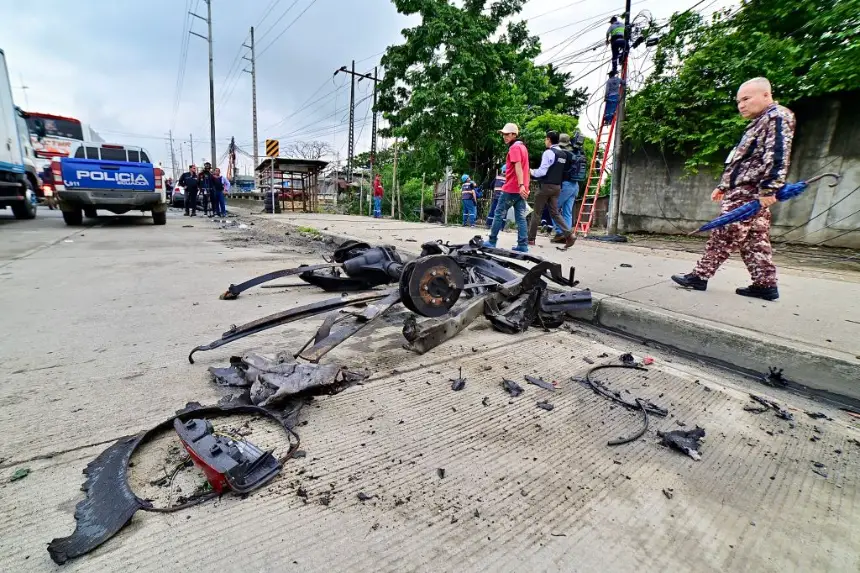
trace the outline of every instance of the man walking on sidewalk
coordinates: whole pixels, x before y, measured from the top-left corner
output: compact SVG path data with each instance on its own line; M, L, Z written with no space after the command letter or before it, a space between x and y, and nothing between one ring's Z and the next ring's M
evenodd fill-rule
M185 216L196 216L197 199L198 189L198 178L196 165L189 165L189 171L184 173L180 178L178 184L184 191L184 196ZM191 213L189 213L189 206L191 209Z
M705 253L691 273L684 275L674 275L671 280L684 287L702 291L706 290L708 281L735 250L739 250L753 281L749 287L735 289L738 295L759 298L771 301L779 298L776 270L772 260L772 248L769 235L771 219L769 207L777 202L775 194L785 183L789 167L795 124L794 114L788 109L774 102L769 81L765 78L756 78L743 83L737 94L738 109L744 118L751 120L738 145L729 155L722 178L711 196L713 201L721 201L721 212L725 213L758 198L763 208L751 219L731 224L713 230L707 243Z
M559 148L567 152L568 158L563 176L563 180L561 186L561 191L558 202L562 217L567 225L573 229L572 212L574 203L578 194L578 182L576 181L577 157L574 152L571 142L571 138L568 134L562 133L559 137ZM561 230L556 223L553 223L554 233L553 243L560 243L565 241Z
M565 247L568 248L574 244L576 239L569 225L564 221L559 210L558 201L561 191L561 185L568 162L568 152L559 148L560 137L556 131L547 131L545 141L547 149L542 156L541 164L538 168L531 171L531 175L540 180L540 189L535 199L534 212L529 229L528 240L530 246L535 244L541 214L545 205L549 202L549 210L551 218L555 223L560 231Z
M518 139L519 130L517 124L509 123L499 130L508 149L505 167L505 182L502 188L502 193L497 203L487 246L496 247L498 235L505 224L508 209L513 207L518 231L517 246L512 250L522 252L528 252L526 214L529 186L528 151L524 143Z
M382 199L384 194L384 190L381 182L381 178L378 173L375 177L373 185L373 218L382 218Z

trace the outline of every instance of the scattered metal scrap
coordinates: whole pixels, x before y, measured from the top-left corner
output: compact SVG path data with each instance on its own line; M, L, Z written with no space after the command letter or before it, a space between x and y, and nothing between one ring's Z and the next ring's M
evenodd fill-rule
M556 387L555 385L551 383L546 381L539 377L534 377L529 375L525 375L524 378L529 383L550 391L555 391Z
M332 259L324 264L276 271L228 288L221 298L233 299L249 288L283 276L295 275L326 290L360 290L397 282L397 289L333 298L277 313L228 330L218 340L193 348L188 359L193 363L193 353L214 349L249 335L288 323L352 306L367 306L361 311L353 310L327 317L314 337L295 357L316 362L342 342L401 302L412 314L405 320L403 332L410 349L422 354L456 335L483 314L498 330L508 333L522 332L533 324L544 328L561 326L567 312L591 307L591 293L587 290L551 292L547 281L569 288L576 287L573 267L565 277L560 265L532 255L485 246L479 236L464 245L453 245L436 242L424 243L420 258L404 264L393 247L373 247L366 243L348 241L337 248ZM469 299L457 313L450 313L461 297ZM333 332L331 328L351 318L351 323ZM416 316L431 318L419 324Z
M172 427L177 420L182 423L193 418L197 419L238 414L251 414L263 416L280 424L289 435L295 438L286 454L277 462L282 463L299 447L299 436L291 429L292 417L288 414L270 409L238 401L216 406L202 406L196 403L190 403L172 417L150 429L118 440L87 465L83 472L87 477L82 487L86 497L77 504L75 512L76 528L69 537L52 539L47 548L52 559L59 565L91 551L112 537L124 527L138 510L158 512L172 512L201 503L218 495L215 490L180 504L165 508L156 508L148 501L136 496L129 485L127 475L130 460L134 452L158 433Z
M604 369L630 369L648 372L646 368L634 363L624 363L622 364L606 364L595 366L587 372L583 381L596 393L628 408L642 412L643 420L642 427L632 435L611 440L606 444L611 446L627 444L638 439L647 432L649 425L649 413L657 416L664 417L668 415L668 411L664 408L658 406L647 400L636 398L632 402L622 398L621 393L612 391L599 381L592 379L593 372Z
M695 429L687 431L678 430L667 432L658 432L658 436L662 438L662 443L667 446L671 447L680 451L697 461L701 460L700 445L700 441L705 435L705 430L697 426Z
M249 388L249 398L253 404L264 407L276 406L293 396L306 392L334 394L368 377L369 373L365 372L350 371L335 364L311 364L299 363L289 354L280 354L273 360L254 353L247 353L241 357L230 357L231 366L224 368L208 368L215 382L221 385Z
M754 394L749 394L750 398L754 401L762 405L765 409L755 408L751 408L745 407L744 409L751 412L758 413L771 409L775 411L777 417L790 421L794 420L793 414L787 410L780 407L780 405L776 402Z
M507 392L513 397L517 397L523 393L524 389L520 385L513 381L508 379L502 379L502 388Z
M309 266L304 265L294 268L275 271L250 279L238 285L233 284L219 297L224 300L235 300L243 292L255 286L280 278L297 275L307 283L317 286L327 291L367 290L380 285L389 284L398 280L403 269L403 263L394 246L373 247L366 243L354 241L346 241L336 249L331 260L323 264Z
M452 382L451 389L454 391L458 391L462 390L465 386L466 382L465 378L462 377L462 366L459 369L459 374L458 378L449 380Z

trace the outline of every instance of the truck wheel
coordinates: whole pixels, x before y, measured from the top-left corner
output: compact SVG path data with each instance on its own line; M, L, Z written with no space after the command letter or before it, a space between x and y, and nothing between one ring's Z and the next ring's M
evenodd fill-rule
M88 218L97 218L97 209L93 208L85 208L84 211L84 216Z
M62 215L65 222L68 226L80 226L83 222L83 216L82 212L80 208L74 208L70 210L63 210Z
M154 225L166 225L167 213L165 212L153 212L152 214L153 220Z
M29 180L25 182L26 196L25 201L12 204L11 207L13 213L16 219L32 219L36 217L37 207L35 203L31 200L35 193Z

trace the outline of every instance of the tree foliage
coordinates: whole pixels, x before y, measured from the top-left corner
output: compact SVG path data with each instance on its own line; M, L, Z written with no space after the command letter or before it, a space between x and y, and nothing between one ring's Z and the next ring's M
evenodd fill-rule
M286 144L283 149L285 156L292 158L311 160L317 160L326 155L333 155L334 151L328 143L323 141L299 141Z
M509 121L522 125L543 111L572 112L583 106L587 94L579 90L569 94L565 85L570 76L533 64L540 51L537 37L529 35L525 22L515 20L526 0L465 0L455 3L450 0L392 0L400 13L422 17L419 25L403 30L405 43L388 48L382 59L386 74L380 85L378 108L390 123L388 134L404 138L403 148L409 152L416 168L402 173L405 178L427 173L428 179L440 177L448 165L458 172L469 171L476 180L481 180L498 166L504 155L504 145L497 130Z
M642 89L628 100L625 134L636 145L651 143L688 157L687 166L692 172L704 166L718 166L726 151L735 144L746 123L737 113L735 94L741 83L754 77L765 76L772 82L775 99L787 106L799 99L860 88L860 0L746 0L736 12L727 10L715 13L709 22L693 11L675 14L660 39L654 60L655 68Z

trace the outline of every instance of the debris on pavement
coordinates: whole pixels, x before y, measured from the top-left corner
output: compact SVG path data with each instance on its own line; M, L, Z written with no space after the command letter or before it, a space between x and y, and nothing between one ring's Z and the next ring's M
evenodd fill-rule
M440 479L444 479L445 478L446 470L443 468L437 468L437 474Z
M462 376L462 366L459 369L459 377L455 379L450 379L451 383L451 389L454 391L459 391L463 389L466 384L466 380Z
M250 388L250 397L253 404L265 407L275 406L292 396L304 393L335 394L352 385L367 378L369 373L349 370L332 363L322 365L299 363L288 353L281 353L273 360L249 351L241 357L231 357L231 367L209 369L214 381L219 385Z
M681 430L676 430L668 432L658 432L658 436L662 439L662 444L675 449L687 455L697 461L701 460L700 445L700 441L705 435L705 430L697 426L694 430L685 431Z
M87 465L83 472L87 477L82 487L86 497L77 504L74 515L76 523L75 529L69 537L52 539L47 548L52 559L59 564L88 553L111 538L127 524L138 510L169 513L199 504L217 496L216 492L212 490L169 507L157 508L149 501L137 497L131 489L127 475L132 454L156 435L173 427L176 420L183 421L190 419L241 414L252 414L275 421L292 438L288 452L277 462L282 463L297 450L300 442L298 436L292 428L292 417L285 411L277 411L238 400L228 403L212 406L202 406L197 403L189 403L175 415L155 426L131 436L121 438L106 449Z
M419 324L412 314L405 320L403 332L411 350L424 353L458 334L481 315L485 316L497 330L507 333L520 333L533 325L547 329L562 326L567 312L591 307L592 298L590 290L552 291L546 281L568 288L575 288L574 268L564 277L561 265L532 255L485 246L481 237L474 237L468 244L453 245L436 242L424 243L419 259L404 263L394 247L350 241L341 244L326 263L271 272L230 287L221 295L221 299L232 300L248 289L284 276L295 276L326 291L368 290L378 286L397 283L397 287L381 293L373 292L330 299L273 314L230 329L220 339L193 349L188 357L192 364L194 352L210 350L271 328L350 306L368 305L366 311L327 318L314 338L314 346L297 355L314 363L347 338L400 303L415 315L432 319ZM331 326L347 318L353 318L352 324L332 333ZM459 312L453 310L462 295L468 301Z
M806 415L813 419L821 419L832 420L828 415L822 412L815 412L805 411Z
M540 402L536 403L537 407L538 407L547 411L551 411L554 409L554 405L545 400Z
M546 381L539 377L535 377L528 375L523 376L527 382L534 385L538 386L541 388L551 391L555 391L556 387L553 383Z
M513 397L517 397L523 393L524 389L520 385L513 381L508 379L503 379L501 384L503 389L507 392Z
M632 365L635 361L635 359L632 353L625 353L620 356L619 359L622 363L628 365Z
M653 364L655 360L653 357L647 356L643 358L642 363L642 364L646 366L651 365Z
M816 468L812 468L812 472L825 478L829 477L827 472L821 469Z
M613 392L602 383L592 378L593 374L599 370L612 369L632 369L647 372L647 369L635 364L607 364L595 366L587 372L583 382L596 393L628 408L637 410L642 413L642 426L637 432L629 436L621 437L608 441L606 445L613 446L626 444L638 439L647 432L649 425L649 413L665 418L669 411L654 404L649 400L643 400L639 398L629 401L622 398L620 392Z
M768 386L779 387L785 387L788 383L783 374L783 368L769 367L768 373L762 377L762 382Z
M792 413L787 410L782 408L778 403L774 401L755 394L750 393L749 395L752 400L767 408L775 411L777 417L788 421L793 421L794 417ZM744 408L747 411L752 411L759 414L758 409L750 410Z
M10 477L9 481L14 482L23 479L29 475L31 471L29 468L19 468L14 471Z
M376 496L366 494L363 492L359 492L357 495L358 500L362 502L368 501L374 498Z
M668 499L672 499L674 495L674 490L671 488L664 488L662 491L663 495Z

